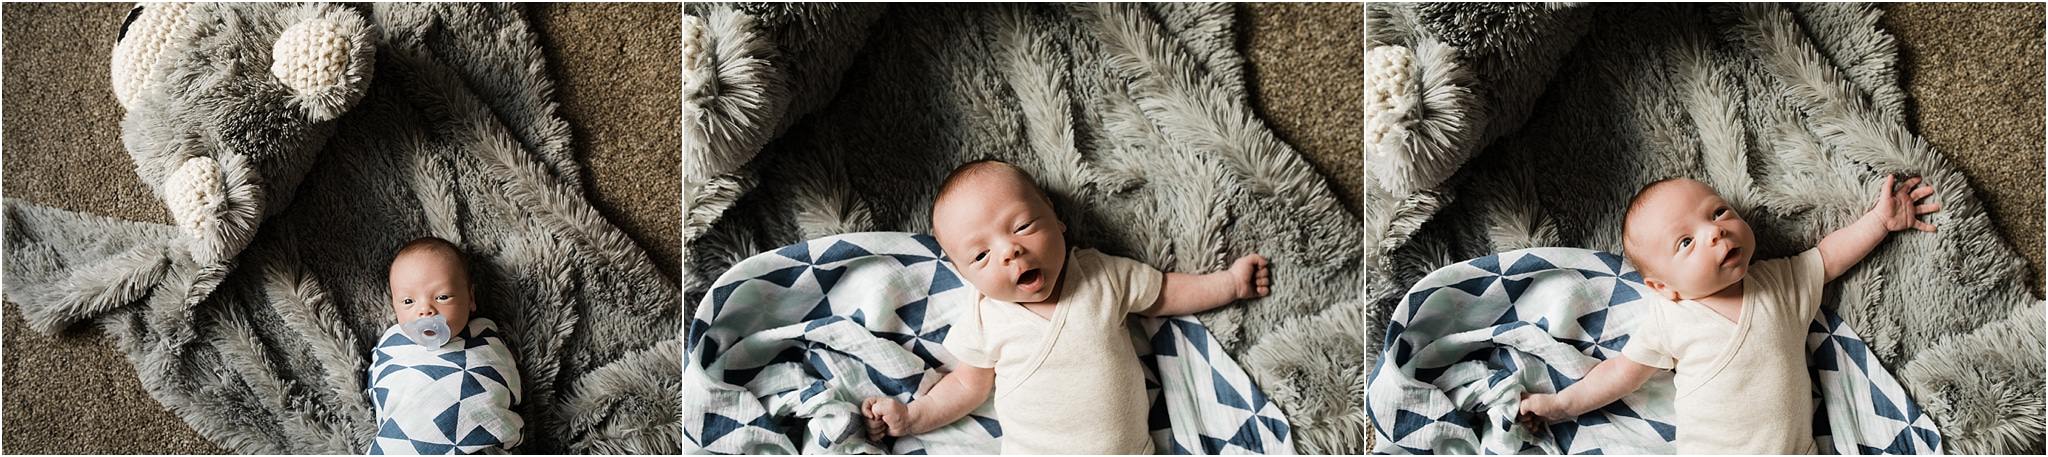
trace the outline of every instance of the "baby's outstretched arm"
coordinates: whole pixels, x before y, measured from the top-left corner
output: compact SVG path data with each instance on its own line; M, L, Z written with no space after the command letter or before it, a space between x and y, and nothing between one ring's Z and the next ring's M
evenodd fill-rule
M927 392L908 405L888 397L870 397L863 401L862 411L867 420L868 439L879 443L884 435L898 437L924 433L961 419L985 402L992 391L994 374L993 369L976 367L962 363L959 368L943 377Z
M1902 185L1894 186L1895 176L1888 176L1873 208L1851 225L1834 231L1822 239L1818 246L1825 269L1825 281L1832 281L1858 263L1893 231L1912 229L1932 232L1937 229L1930 223L1919 220L1919 216L1940 210L1941 205L1935 202L1917 203L1935 192L1934 188L1921 183L1921 177L1908 178Z
M1604 361L1588 372L1586 376L1557 394L1530 394L1521 400L1519 408L1523 422L1534 422L1539 418L1545 421L1557 421L1569 419L1609 404L1638 389L1658 369L1621 357L1614 357Z
M1236 300L1263 297L1269 294L1271 283L1267 259L1257 254L1251 254L1238 258L1228 270L1202 275L1194 275L1178 273L1167 273L1156 303L1140 313L1149 316L1170 316L1192 314L1222 306Z

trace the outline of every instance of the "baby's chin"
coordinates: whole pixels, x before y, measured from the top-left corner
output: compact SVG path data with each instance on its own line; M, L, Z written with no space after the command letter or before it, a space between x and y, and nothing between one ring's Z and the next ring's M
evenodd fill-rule
M1045 290L1027 294L1020 290L1013 284L1006 284L1000 289L976 285L988 297L1003 301L1021 304L1037 304L1051 300L1052 296L1050 284ZM986 293L991 290L1001 290L1006 292L1000 295Z
M990 297L1009 302L1021 304L1033 304L1046 301L1050 298L1048 294L1044 293L1030 294L1025 294L1015 290L1014 286L1008 289L1010 292L1001 296L994 295L990 295Z

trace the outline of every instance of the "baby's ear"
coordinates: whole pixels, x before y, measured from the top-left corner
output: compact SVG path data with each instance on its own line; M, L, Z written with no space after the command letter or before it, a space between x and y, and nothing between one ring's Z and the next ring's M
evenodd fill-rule
M1679 298L1674 290L1670 289L1667 284L1662 281L1653 278L1645 277L1643 283L1660 296L1672 301L1677 301Z

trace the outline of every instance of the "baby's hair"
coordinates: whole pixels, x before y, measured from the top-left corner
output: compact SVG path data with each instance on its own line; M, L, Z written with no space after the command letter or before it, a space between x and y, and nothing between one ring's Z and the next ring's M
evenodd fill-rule
M1037 192L1038 196L1050 205L1051 201L1048 195L1038 187L1034 178L1026 171L1021 168L997 159L981 159L962 164L951 171L943 181L932 201L928 212L934 236L936 236L936 208L957 186L967 178L1007 171L1013 173L1024 181L1031 184L1032 189Z
M461 270L464 278L468 278L470 272L464 255L459 247L450 241L437 237L428 236L415 239L400 247L393 256L392 264L399 259L411 255L425 253L432 253L452 256Z
M1654 189L1662 185L1686 178L1682 177L1668 177L1651 182L1639 188L1631 198L1626 208L1622 226L1622 244L1624 257L1629 259L1631 264L1635 264L1638 269L1642 269L1642 263L1634 261L1632 254L1627 247L1629 233L1629 217L1646 202L1646 196Z

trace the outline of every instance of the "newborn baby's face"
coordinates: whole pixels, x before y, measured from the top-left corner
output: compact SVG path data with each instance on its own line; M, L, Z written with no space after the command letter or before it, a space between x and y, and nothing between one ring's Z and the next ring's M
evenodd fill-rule
M1749 226L1734 209L1705 184L1691 180L1676 180L1656 186L1645 196L1640 208L1629 214L1628 233L1624 234L1627 252L1643 271L1646 285L1672 299L1694 299L1711 295L1739 282L1745 275L1754 251L1754 236Z
M1065 228L1032 183L1014 172L994 171L965 178L933 208L934 234L957 271L983 294L995 299L1017 303L1036 303L1053 298L1064 265L1066 248L1063 236Z
M392 263L389 273L389 285L391 293L391 305L399 324L403 325L417 319L445 314L449 330L459 336L475 308L470 283L459 263L460 259L452 255L430 251L402 255Z

